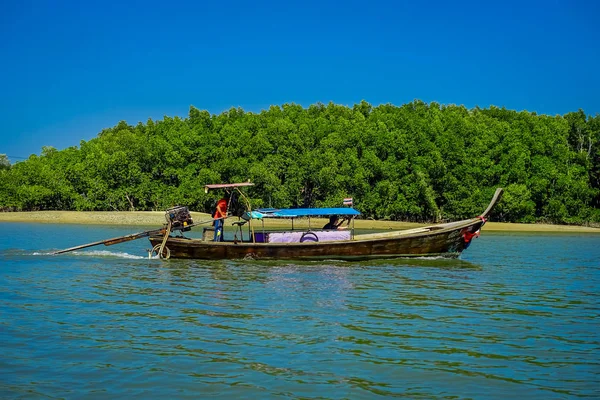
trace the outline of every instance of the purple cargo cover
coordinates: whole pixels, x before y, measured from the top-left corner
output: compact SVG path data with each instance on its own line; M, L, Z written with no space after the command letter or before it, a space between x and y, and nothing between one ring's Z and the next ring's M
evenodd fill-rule
M332 230L334 231L321 231L299 232L270 232L268 235L268 243L291 243L306 242L316 242L315 237L316 236L319 242L347 240L351 239L351 232L348 230L342 230L338 231Z

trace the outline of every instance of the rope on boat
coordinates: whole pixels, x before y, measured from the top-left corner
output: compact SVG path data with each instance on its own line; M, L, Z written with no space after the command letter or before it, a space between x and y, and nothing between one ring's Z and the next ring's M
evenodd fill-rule
M170 235L171 231L171 227L172 223L169 221L167 225L163 239L163 240L158 251L158 254L159 258L164 259L169 259L170 257L170 251L166 246L166 243ZM166 255L163 255L163 252L165 248L168 250L167 251Z

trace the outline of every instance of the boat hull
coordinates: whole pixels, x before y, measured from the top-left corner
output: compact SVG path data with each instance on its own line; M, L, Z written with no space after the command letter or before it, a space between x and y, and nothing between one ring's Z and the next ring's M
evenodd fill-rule
M484 222L480 218L407 231L388 232L384 234L358 235L354 239L345 241L293 243L278 243L216 242L193 239L169 237L166 242L171 258L196 259L239 259L250 258L254 259L303 260L333 259L340 260L359 260L410 257L439 257L456 258L472 241L471 235L479 231ZM161 245L164 237L154 236L149 238L153 246Z

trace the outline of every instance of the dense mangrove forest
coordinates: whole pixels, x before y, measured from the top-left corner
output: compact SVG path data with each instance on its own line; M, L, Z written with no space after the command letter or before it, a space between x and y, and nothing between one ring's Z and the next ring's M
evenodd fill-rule
M12 164L0 154L0 209L4 211L48 210L162 210L173 205L188 205L192 210L208 212L212 207L219 193L205 193L203 185L210 183L252 181L257 185L247 192L255 207L305 207L340 206L344 197L352 197L365 218L417 221L449 220L478 215L490 199L496 187L505 187L505 195L493 215L495 221L594 224L600 223L600 115L588 116L582 111L553 116L493 107L483 109L416 101L400 106L386 104L375 107L364 101L351 107L333 104L317 104L306 107L294 104L286 104L255 113L233 108L216 116L191 106L187 118L169 117L132 126L123 121L75 147L60 150L44 146L40 155L31 155L27 160Z

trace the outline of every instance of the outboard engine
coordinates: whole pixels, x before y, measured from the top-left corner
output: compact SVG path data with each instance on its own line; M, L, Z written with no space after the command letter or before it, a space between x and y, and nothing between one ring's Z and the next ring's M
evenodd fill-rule
M192 229L188 226L194 224L190 213L187 207L183 206L177 206L167 209L165 215L167 222L171 222L171 231L175 230L188 231Z

